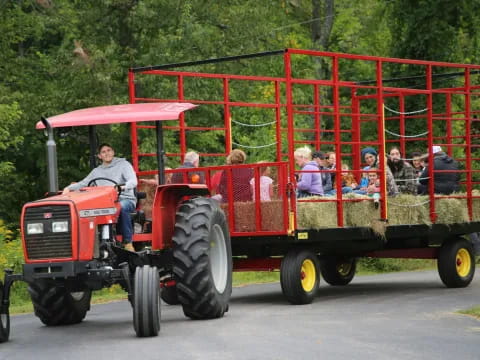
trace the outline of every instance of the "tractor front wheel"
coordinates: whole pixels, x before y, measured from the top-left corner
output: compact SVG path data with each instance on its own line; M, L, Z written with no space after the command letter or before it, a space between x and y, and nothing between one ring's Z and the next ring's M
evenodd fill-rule
M59 286L52 281L46 280L38 280L34 283L30 283L27 290L30 294L34 309L35 314L45 325L50 326L75 324L81 322L85 317L87 312L90 308L91 293L91 289L86 289L80 292L70 292L64 287Z
M3 292L3 284L0 280L0 343L2 343L8 341L9 337L10 329L10 319L9 312L7 308L2 310Z
M472 244L468 241L464 239L458 239L449 241L443 244L439 250L437 262L438 272L443 283L450 288L456 288L465 287L469 285L473 278L475 270L475 259Z
M303 249L295 249L288 252L281 262L280 277L282 292L289 302L296 305L308 304L312 302L317 293L320 279L318 258L316 254L309 250Z
M144 337L157 336L160 329L161 306L159 276L157 268L147 265L136 267L134 282L133 307L133 314L134 328L138 337Z
M193 319L209 319L222 317L227 310L232 290L232 259L230 238L225 216L214 199L199 197L182 202L176 213L176 221L173 238L174 245L173 258L173 270L176 283L176 290L185 315Z

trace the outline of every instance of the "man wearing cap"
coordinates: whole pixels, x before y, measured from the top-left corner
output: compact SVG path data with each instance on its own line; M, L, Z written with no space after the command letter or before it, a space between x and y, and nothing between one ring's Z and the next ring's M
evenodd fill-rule
M434 173L434 193L439 194L448 195L459 190L460 173L456 172L451 172L445 173ZM434 156L433 166L434 170L454 170L458 171L459 169L458 163L444 152L440 146L434 145L432 148L432 152ZM427 164L420 176L419 180L420 184L418 186L418 194L428 194L429 174L429 164Z
M203 171L187 172L183 171L181 172L176 172L173 174L171 182L174 183L178 183L205 184L205 176ZM194 151L190 151L185 154L184 161L182 165L178 167L178 169L195 168L199 168L199 154Z
M322 183L324 194L325 195L333 195L336 193L335 192L332 185L331 173L325 172L321 172ZM326 163L326 154L321 151L316 151L312 153L312 158L317 164L319 169L322 170L329 170Z

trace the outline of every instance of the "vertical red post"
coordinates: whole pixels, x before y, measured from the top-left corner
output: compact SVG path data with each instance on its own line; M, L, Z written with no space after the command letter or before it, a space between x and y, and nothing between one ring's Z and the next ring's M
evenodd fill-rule
M430 205L430 218L433 224L435 223L437 216L436 217L435 207L434 184L434 157L432 152L433 140L433 98L431 90L432 90L432 66L427 64L426 69L426 89L430 91L427 95L427 131L428 129L427 142L428 142L427 147L429 156L428 173L429 180L428 178Z
M472 181L471 146L471 136L470 138L471 130L471 94L470 73L470 69L466 67L465 72L465 131L466 147L465 151L466 157L466 162L465 166L466 172L467 202L468 212L469 216L469 220L472 221L473 217L472 200Z
M386 176L385 149L385 126L384 121L385 121L383 100L384 102L383 89L383 79L382 66L383 64L381 60L376 60L377 100L377 127L379 146L378 158L380 171L381 189L381 219L386 220L388 215L387 210L387 205Z
M186 151L186 137L185 120L185 116L183 112L182 112L179 117L179 132L180 146L181 162L183 163ZM184 99L184 94L183 77L182 75L178 75L177 80L178 101L183 101Z
M452 144L452 138L453 134L452 129L452 118L451 97L451 93L447 93L446 96L446 117L447 125L446 123L447 141L446 139L447 144ZM453 155L453 148L449 145L447 149L447 153L451 158ZM469 132L465 134L468 136Z
M232 151L232 139L231 118L229 102L229 83L227 78L223 78L223 86L224 108L224 114L225 136L225 153L228 154Z
M399 98L399 113L400 111L399 118L400 122L399 127L399 134L401 135L399 140L400 142L400 150L403 158L406 158L406 149L405 132L406 128L405 119L405 106L404 95L400 93Z
M276 160L277 161L282 161L282 145L281 122L281 115L280 90L279 81L274 81L275 87L275 101L276 107L275 107L276 129L276 141L277 139L276 148L277 153Z
M332 90L333 96L334 118L335 145L336 163L335 170L336 168L336 174L337 206L337 224L339 227L343 227L343 213L342 190L341 167L341 147L340 116L341 108L340 110L339 81L339 61L337 56L332 57L332 76L333 86Z
M291 66L291 60L289 50L287 49L284 54L285 79L286 89L286 99L287 121L288 152L289 170L289 182L295 183L295 170L294 147L294 129L293 108L292 99ZM289 230L292 231L296 229L297 222L296 221L296 201L294 201L294 193L291 197L292 222L289 227Z
M321 131L320 120L320 112L319 89L319 85L315 83L314 88L314 124L315 134L314 132L315 140L315 148L316 150L320 150Z
M136 173L139 171L139 157L138 144L137 127L137 123L130 123L131 142L132 164L133 167ZM135 73L130 69L128 74L129 94L129 102L132 104L136 103L135 85Z
M357 89L352 87L351 91L352 107L352 141L354 144L352 147L353 152L352 159L352 169L360 169L361 165L360 138L361 140L360 131L361 133L360 118L360 105L358 97L356 95ZM355 178L360 182L360 174L355 172Z

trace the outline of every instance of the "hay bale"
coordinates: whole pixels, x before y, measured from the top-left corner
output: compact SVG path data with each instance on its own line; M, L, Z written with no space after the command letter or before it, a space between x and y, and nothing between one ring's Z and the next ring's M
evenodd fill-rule
M247 202L234 202L235 226L235 232L242 232L267 231L280 231L284 229L283 212L283 200L273 200L271 201L266 201L261 203L260 212L262 218L261 229L256 229L256 217L255 202L251 201ZM228 209L228 204L224 203L220 205L227 218L227 223L229 214Z
M437 215L437 223L451 224L469 222L467 203L466 199L443 198L437 200L435 204L435 211Z
M297 202L297 223L299 228L304 229L316 229L337 227L337 217L336 202ZM318 199L321 197L311 197L310 199Z
M388 224L391 225L416 224L425 224L430 225L432 221L430 221L428 196L421 196L405 194L402 194L395 197L390 197L388 200Z
M375 208L374 204L371 197L364 195L346 194L348 195L344 195L344 199L354 199L362 201L348 202L344 202L344 225L346 226L359 227L364 226L371 227L374 221L377 221L380 217L380 210Z

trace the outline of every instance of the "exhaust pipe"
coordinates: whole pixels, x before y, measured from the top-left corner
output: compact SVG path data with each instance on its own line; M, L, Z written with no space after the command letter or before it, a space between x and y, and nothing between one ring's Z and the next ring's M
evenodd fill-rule
M47 156L48 178L49 187L48 189L49 193L58 193L58 182L57 159L56 144L54 138L54 134L53 129L48 121L45 117L41 117L41 121L44 125L46 129L48 138L46 145L47 149Z

